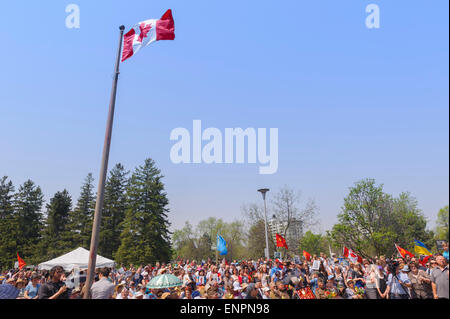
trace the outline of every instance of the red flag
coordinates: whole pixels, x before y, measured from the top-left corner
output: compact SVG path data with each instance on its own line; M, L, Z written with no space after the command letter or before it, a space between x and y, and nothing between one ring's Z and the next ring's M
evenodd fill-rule
M128 32L124 36L123 47L122 62L134 55L143 47L145 47L156 41L165 40L175 40L175 28L171 10L170 9L159 19L152 19L141 22L137 24Z
M279 247L285 247L287 250L288 248L286 241L282 236L277 233L276 236L276 243L277 241L276 246Z
M343 254L345 258L349 258L352 262L355 262L362 263L362 257L358 255L352 250L344 246L344 250Z
M311 257L311 255L307 252L303 250L303 256L307 259L305 260L310 261Z
M426 265L426 264L432 255L427 255L429 256L424 256L420 261L419 259L419 264L420 264L425 267Z
M17 255L19 267L20 271L25 265L26 267L26 263L19 255L17 251Z
M403 248L402 248L396 244L395 245L395 246L399 254L400 254L404 259L406 255L409 255L411 257L415 257L415 255L411 253Z

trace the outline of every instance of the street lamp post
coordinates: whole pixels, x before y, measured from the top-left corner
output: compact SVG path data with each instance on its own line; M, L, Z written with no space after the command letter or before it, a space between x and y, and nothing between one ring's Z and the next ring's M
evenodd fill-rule
M265 238L266 242L265 255L266 259L269 259L269 252L268 237L267 220L266 201L266 192L270 191L269 190L268 188L265 188L257 190L262 194L262 195L264 202L264 210L265 228Z

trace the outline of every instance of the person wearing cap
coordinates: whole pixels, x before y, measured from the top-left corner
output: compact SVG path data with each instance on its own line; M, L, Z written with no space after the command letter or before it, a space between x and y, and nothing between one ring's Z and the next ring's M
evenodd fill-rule
M360 299L360 298L356 292L355 289L354 280L350 278L351 279L347 279L346 284L347 288L345 289L344 296L345 299Z
M262 288L263 293L262 298L265 299L270 299L270 289L269 287L266 287Z
M136 292L132 299L144 299L144 293L140 290Z
M15 282L15 288L19 290L19 294L17 298L18 299L25 299L24 297L26 281L20 278Z
M122 283L118 283L117 287L116 285L115 288L112 298L114 299L117 299L118 295L120 295L123 288L124 288L125 284L121 282Z
M241 294L243 289L240 285L239 280L238 282L237 280L233 282L233 291L234 299L242 299L242 294Z
M401 270L398 266L395 274L389 274L387 282L387 287L385 292L386 298L391 299L409 299L408 289L409 289L407 285L410 285L410 281L407 273L409 272L409 268L406 264Z
M120 294L117 295L116 299L130 299L130 294L127 288L125 287L127 286L123 286L122 290L121 290Z
M82 299L81 293L81 289L79 287L77 288L76 288L71 291L71 295L70 295L69 299Z

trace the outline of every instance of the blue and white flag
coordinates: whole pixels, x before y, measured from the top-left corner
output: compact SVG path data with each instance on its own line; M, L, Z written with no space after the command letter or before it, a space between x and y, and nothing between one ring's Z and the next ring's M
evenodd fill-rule
M217 249L220 253L220 255L226 255L227 253L226 242L223 237L222 237L219 235L217 235Z

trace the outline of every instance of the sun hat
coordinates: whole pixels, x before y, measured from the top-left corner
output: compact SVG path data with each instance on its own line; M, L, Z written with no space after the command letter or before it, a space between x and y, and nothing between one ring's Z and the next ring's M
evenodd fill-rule
M239 291L243 289L240 285L238 281L235 281L233 284L233 290L235 291Z
M402 269L402 271L407 272L411 271L410 270L408 266L409 265L405 265Z
M161 299L165 299L172 294L169 292L165 292L167 293L163 293L160 298Z
M334 275L329 275L328 278L328 280L334 279Z
M137 291L139 292L136 292L135 297L139 297L144 295L141 291Z

